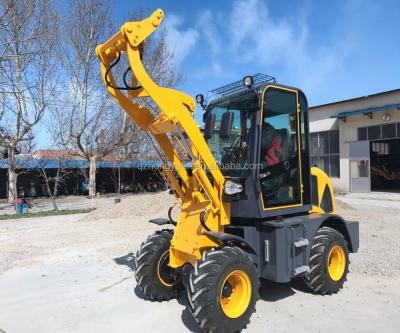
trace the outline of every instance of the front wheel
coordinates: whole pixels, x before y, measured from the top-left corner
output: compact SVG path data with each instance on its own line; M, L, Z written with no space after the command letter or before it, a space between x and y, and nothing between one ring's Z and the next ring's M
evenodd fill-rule
M317 232L313 242L309 260L310 270L309 275L305 278L305 282L312 291L319 294L331 294L336 293L343 288L343 285L347 277L349 262L349 254L348 245L342 234L336 230L329 227L322 227Z
M142 244L135 257L135 277L138 285L141 290L150 300L161 301L168 300L177 296L180 284L174 270L168 266L169 260L170 243L173 235L172 230L161 230L148 237L147 241Z
M258 298L259 281L256 268L248 254L238 247L232 247L226 246L221 248L205 252L201 260L197 262L189 278L189 283L187 287L188 300L191 312L200 327L209 332L234 332L241 331L247 325L252 314L255 310L255 305Z

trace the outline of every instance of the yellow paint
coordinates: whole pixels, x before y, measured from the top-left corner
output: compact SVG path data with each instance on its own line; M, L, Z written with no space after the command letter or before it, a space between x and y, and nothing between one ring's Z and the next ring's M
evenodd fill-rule
M346 263L346 258L345 253L342 247L338 245L334 245L331 249L328 256L328 261L327 263L328 267L327 267L330 278L334 281L338 281L342 278L345 271Z
M141 130L147 131L154 139L164 153L167 160L163 168L164 173L171 187L182 202L182 209L171 244L170 259L170 266L176 268L188 263L194 264L204 250L217 245L207 237L201 234L205 231L200 224L200 214L205 211L209 211L206 221L207 226L214 231L221 231L224 225L229 224L229 204L222 201L224 178L218 166L193 117L195 106L194 100L188 95L180 91L159 86L150 78L141 61L140 52L140 45L161 24L164 14L161 9L157 9L151 16L141 21L125 23L118 32L107 41L96 48L96 53L99 59L103 81L109 93L120 107L125 111ZM104 76L111 65L117 58L119 54L127 55L133 76L133 82L143 88L126 93L108 86ZM193 156L193 177L188 174L178 152L178 148ZM180 131L187 135L188 144L184 145L179 135ZM114 87L115 82L111 70L107 78ZM213 178L212 182L208 177L206 171L210 173ZM145 98L151 98L153 103L149 103ZM177 176L181 179L182 187L178 181ZM168 170L171 166L175 172ZM178 142L179 148L173 145Z
M334 198L333 187L331 183L331 181L328 175L322 170L316 167L311 167L311 175L317 177L318 195L318 202L321 203L324 190L327 185L331 193L333 211L330 213L336 214L336 204ZM312 210L311 208L310 213L325 213L325 211L319 206L312 205Z
M169 287L169 288L174 286L174 283L169 283L169 282L164 280L161 276L160 271L160 265L162 260L169 254L169 250L165 251L160 257L159 262L158 260L156 271L157 269L157 276L159 280L164 286Z
M220 293L220 304L223 311L226 316L230 318L237 318L241 316L247 309L251 301L252 287L250 279L246 272L240 270L236 270L228 274L222 286ZM226 290L224 293L224 287L228 289L228 293Z
M210 207L209 203L204 201L200 202L192 199L192 197L186 197L182 205L181 211L175 231L174 236L171 242L171 246L170 265L173 267L180 267L188 262L194 265L197 260L201 257L203 250L213 248L216 244L207 237L201 234L205 231L199 223L200 214L206 209ZM223 231L223 227L219 224L218 213L214 213L210 211L208 214L205 222L209 229L216 231Z
M166 117L161 117L160 115L160 118L156 120L151 124L149 129L150 129L152 133L157 134L172 133L176 133L176 128L174 124Z
M293 89L273 85L269 85L265 87L265 88L262 94L261 104L260 121L261 125L263 123L264 105L264 99L266 94L268 90L273 89L287 91L291 92L296 94L296 100L297 108L296 112L298 132L298 158L299 164L298 162L299 168L299 188L301 189L300 194L300 203L296 203L288 205L284 205L275 207L271 207L267 208L265 205L263 198L262 193L260 193L260 197L262 205L263 210L267 211L295 207L299 207L303 205L303 186L302 173L301 140L300 116L300 110L298 98L298 91Z
M224 178L193 116L195 108L194 100L189 95L177 90L159 86L150 78L141 61L140 52L140 44L159 27L165 14L158 8L151 16L141 21L125 23L118 32L107 41L96 48L96 53L100 61L101 74L107 90L117 103L143 131L147 131L153 138L163 152L167 160L163 168L164 174L174 192L182 203L182 209L171 245L170 258L170 266L176 268L188 263L194 264L201 257L203 250L218 245L202 234L205 230L200 223L200 214L207 211L206 225L213 231L222 231L224 225L230 224L229 203L222 202ZM120 54L127 55L133 76L132 82L143 87L136 90L125 93L106 84L105 75L110 66ZM193 174L189 175L179 154L179 150L184 150L187 154L192 156ZM297 111L299 161L301 161L301 140L299 112L299 106ZM261 195L263 209L269 210L303 205L302 191L301 202L292 205L273 208L265 208ZM273 88L295 92L298 104L298 92L291 89L268 85L267 89ZM111 70L108 75L109 82L114 86L116 85ZM178 133L185 133L188 142L186 146ZM303 188L302 181L301 163L299 163L300 188ZM321 176L323 181L331 187L329 180ZM261 120L264 101L264 93L262 100ZM312 212L316 211L319 207L313 207ZM151 104L146 98L152 98ZM178 176L182 185L178 184ZM208 176L208 172L211 176L212 182Z

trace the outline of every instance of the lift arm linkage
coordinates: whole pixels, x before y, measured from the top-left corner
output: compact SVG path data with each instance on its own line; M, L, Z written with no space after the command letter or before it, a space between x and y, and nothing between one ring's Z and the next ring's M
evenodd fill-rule
M164 174L175 193L182 201L182 211L171 247L170 265L176 267L188 262L193 262L200 257L202 248L213 246L215 243L204 235L204 222L211 231L221 231L223 225L229 224L229 209L228 204L222 202L224 178L218 166L193 117L195 102L190 96L184 93L170 88L158 86L150 77L146 71L141 60L141 45L161 24L164 14L161 9L157 9L151 16L141 21L125 23L118 32L107 41L96 48L96 53L100 61L102 75L105 86L112 97L139 127L151 135L155 140L165 156L163 163ZM123 53L127 54L132 74L132 83L136 86L125 93L116 86L111 70L112 65ZM190 158L192 165L192 174L189 174L176 143ZM202 215L204 219L203 223L197 222ZM211 182L208 176L207 171L213 177ZM183 232L187 242L183 242ZM177 175L182 182L178 182ZM177 251L174 256L174 247Z

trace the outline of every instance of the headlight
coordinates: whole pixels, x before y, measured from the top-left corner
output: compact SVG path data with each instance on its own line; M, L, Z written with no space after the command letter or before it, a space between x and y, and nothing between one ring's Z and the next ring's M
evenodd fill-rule
M200 104L201 106L204 102L204 96L202 94L198 94L197 96L196 94L196 102Z
M230 195L238 194L239 193L243 191L243 186L240 184L234 181L230 180L226 180L224 184L224 190L225 194Z
M243 79L243 83L245 87L250 88L252 87L253 83L253 77L251 76L245 76Z

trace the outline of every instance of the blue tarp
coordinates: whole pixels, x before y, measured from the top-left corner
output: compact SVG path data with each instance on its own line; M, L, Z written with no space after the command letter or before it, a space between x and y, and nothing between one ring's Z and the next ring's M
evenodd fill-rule
M162 165L160 161L132 160L128 161L111 162L105 161L98 161L96 164L98 168L133 168L145 170L148 169L156 169L161 168ZM47 169L57 169L59 165L59 160L53 159L44 159L34 158L18 157L17 155L16 162L16 169L37 169L43 167ZM60 163L63 168L76 169L82 169L89 168L89 162L86 160L62 160ZM7 169L8 167L7 159L0 159L0 169Z

